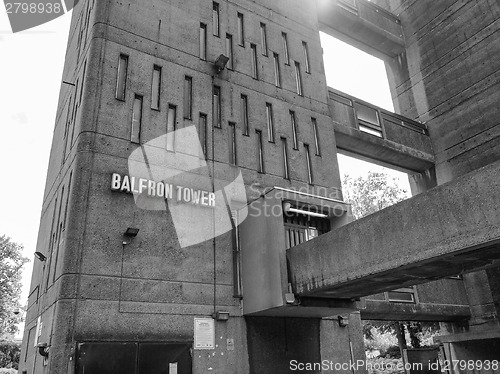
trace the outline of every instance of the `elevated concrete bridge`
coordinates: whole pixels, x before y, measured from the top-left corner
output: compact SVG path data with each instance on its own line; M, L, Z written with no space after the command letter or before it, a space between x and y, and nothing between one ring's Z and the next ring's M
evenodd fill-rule
M359 220L336 229L317 238L288 249L289 273L294 293L302 297L353 299L402 287L428 282L436 279L485 268L500 265L500 160L488 166Z

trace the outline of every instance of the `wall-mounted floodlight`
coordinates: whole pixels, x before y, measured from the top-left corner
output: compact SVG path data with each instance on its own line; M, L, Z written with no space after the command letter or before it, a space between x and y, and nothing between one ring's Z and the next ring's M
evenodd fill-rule
M129 229L128 227L124 233L125 236L130 237L136 237L139 231L139 229L137 228L133 228L129 227Z
M217 311L217 312L213 314L213 318L218 321L228 321L230 316L229 312L225 311Z
M41 262L45 262L47 258L44 254L38 251L34 253L35 257L41 261Z
M328 217L328 215L323 213L320 213L302 209L294 208L289 202L285 202L283 205L283 210L286 212L290 212L307 215L315 217L326 218Z
M49 356L49 347L47 343L39 343L35 346L38 348L38 353L42 356L46 358Z
M222 54L218 56L214 63L217 73L220 73L226 66L229 60L229 58Z
M347 317L338 316L338 322L340 327L347 327L349 323L349 321Z

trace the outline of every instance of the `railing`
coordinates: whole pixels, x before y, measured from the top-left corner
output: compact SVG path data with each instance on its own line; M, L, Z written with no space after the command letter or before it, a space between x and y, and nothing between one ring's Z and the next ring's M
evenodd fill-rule
M400 115L390 112L379 107L329 87L329 105L333 120L341 124L371 135L430 153L432 152L427 127L423 124Z

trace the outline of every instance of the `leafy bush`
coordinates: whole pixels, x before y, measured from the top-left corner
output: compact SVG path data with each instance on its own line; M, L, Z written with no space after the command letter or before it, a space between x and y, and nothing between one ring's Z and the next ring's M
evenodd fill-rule
M17 374L17 369L9 368L11 369L5 368L0 368L0 374Z
M398 359L401 358L401 353L399 347L394 345L389 347L385 350L385 357L388 358L394 358Z
M21 348L19 343L5 341L0 343L0 368L9 369L13 369L12 373L17 373L18 366L20 357L20 350ZM1 370L3 369L0 369L0 374L5 374ZM10 373L10 371L6 371L5 373Z

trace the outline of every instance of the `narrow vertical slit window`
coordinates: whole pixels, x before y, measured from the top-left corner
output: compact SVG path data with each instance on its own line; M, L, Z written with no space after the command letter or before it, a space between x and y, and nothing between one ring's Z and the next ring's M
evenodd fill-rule
M294 111L290 111L290 121L292 129L293 139L293 149L297 150L298 148L298 137L296 121L295 113Z
M270 103L266 103L266 115L268 134L268 141L270 142L274 142L275 140L274 128L272 104Z
M226 57L228 57L229 58L226 68L232 70L234 69L233 54L233 40L232 35L228 34L226 34Z
M284 61L286 65L288 65L290 64L289 55L288 45L287 34L284 32L282 32L282 41L283 45Z
M244 15L241 13L237 13L238 21L238 43L239 45L244 47Z
M207 50L206 52L207 42L207 28L206 24L200 23L200 30L199 51L199 56L201 60L206 60L207 56Z
M273 54L274 66L275 84L276 87L281 87L281 75L279 61L279 55L276 53Z
M300 64L299 62L295 62L295 68L296 86L296 91L298 95L303 96L302 81L300 68Z
M315 118L311 118L311 120L313 132L315 144L315 155L320 156L321 156L320 143L319 141L318 130L317 120Z
M285 179L289 179L289 167L288 163L287 144L287 139L282 137L281 140L282 151L283 171L283 176Z
M254 79L258 79L258 67L257 52L257 48L255 44L250 44L251 50L252 76Z
M185 76L184 85L184 92L183 105L184 119L191 119L192 117L192 77L188 76Z
M160 102L161 80L161 67L154 64L152 80L151 93L151 109L158 110L160 109Z
M128 56L120 54L118 66L117 76L116 89L115 95L116 99L124 101L125 100L126 84L127 77L128 61Z
M257 140L257 152L258 172L260 173L264 173L264 159L263 148L262 135L262 131L260 130L256 130Z
M230 163L234 165L237 165L237 157L236 136L236 124L232 122L229 122L230 134Z
M267 34L266 31L266 24L264 23L260 23L261 39L262 49L262 53L264 56L268 56Z
M307 42L303 41L302 42L303 51L304 55L305 69L306 73L310 73L310 67L309 54Z
M140 139L142 120L142 113L143 97L136 94L135 97L133 107L131 132L130 141L134 143L140 143Z
M248 97L242 93L241 98L241 119L243 126L243 134L248 136L249 134L249 128L248 107Z
M175 149L175 141L176 119L176 106L172 105L169 105L168 110L167 117L167 121L166 148L169 151L174 151Z
M203 153L206 158L207 154L207 115L202 113L200 113L199 118L199 129L198 127L199 138Z
M67 217L68 213L69 200L71 191L72 177L72 171L70 174L68 185L68 192L66 197L65 210L63 221L63 228L61 229L65 230L66 226Z
M218 37L220 35L219 24L219 5L217 2L213 2L213 35Z
M82 100L83 92L84 87L85 79L87 64L87 60L85 60L84 65L82 76L82 83L80 87L79 104L77 105L80 105Z
M313 184L313 180L312 167L310 155L309 146L308 144L304 144L305 156L306 160L306 164L308 176L308 182L309 184Z
M214 86L213 89L213 126L216 127L220 128L221 126L221 90L219 86Z

